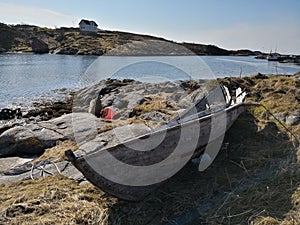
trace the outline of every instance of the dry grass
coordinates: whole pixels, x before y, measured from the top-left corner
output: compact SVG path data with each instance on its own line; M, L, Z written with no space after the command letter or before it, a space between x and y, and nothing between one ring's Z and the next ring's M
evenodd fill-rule
M223 83L230 87L235 87L240 86L247 90L249 94L247 100L248 102L252 102L261 104L265 106L268 110L278 118L283 117L290 115L295 112L300 111L300 81L295 74L295 76L275 76L268 78L263 76L257 75L257 76L242 78L229 78L219 79L219 82ZM264 107L252 107L250 110L258 120L262 122L261 125L263 125L266 121L273 120L278 126L282 131L286 132L280 123L274 120L274 118L266 111ZM295 134L299 134L297 138L300 138L300 124L289 128L292 129Z
M53 147L45 150L45 152L39 157L35 159L34 158L34 162L38 162L49 159L55 159L59 161L66 160L68 159L65 156L65 151L70 150L75 151L79 148L78 147L75 141L67 140L65 141L58 141L56 145L56 146Z
M77 183L59 175L54 175L49 177L41 179L12 183L0 186L0 211L1 215L0 220L0 224L54 224L107 224L108 218L108 208L113 205L115 200L112 198L108 199L101 196L103 193L91 185L87 185L79 186Z
M263 225L289 225L300 224L300 210L298 206L300 199L299 157L300 149L295 148L291 140L295 141L282 125L277 121L262 107L254 107L250 109L256 119L255 123L258 131L255 135L251 135L248 140L239 140L238 135L231 134L231 138L234 138L236 142L241 142L245 152L241 166L247 170L247 176L252 173L261 171L261 175L257 181L250 187L237 194L232 193L228 199L222 204L222 209L218 211L217 216L208 219L209 224L244 224ZM248 100L257 102L264 105L275 115L279 113L284 116L300 110L299 105L300 94L299 81L293 77L279 76L266 79L247 78L247 82L235 78L235 82L240 83L250 92L250 98ZM288 127L299 140L300 137L300 124ZM244 136L246 132L245 127L249 127L249 124L241 127L242 133L238 134ZM269 179L262 179L263 175L269 177ZM231 152L239 149L231 148ZM274 173L270 173L273 169Z
M297 189L293 194L291 197L292 207L292 209L287 213L283 219L279 219L275 217L260 217L255 221L255 225L274 225L272 224L279 225L293 225L300 224L300 210L299 206L300 200L300 184Z
M253 88L256 91L252 93L252 100L258 101L269 109L274 113L281 113L284 115L288 115L293 112L300 109L299 103L300 97L300 89L299 80L295 78L291 77L274 77L269 79L258 82ZM257 116L261 117L265 115L262 114L263 109L259 108L255 112Z
M257 225L280 225L280 221L278 221L278 220L271 217L264 217L259 219L254 223Z
M175 109L173 105L164 98L163 97L153 96L147 96L146 98L145 96L145 101L141 104L135 107L132 111L132 116L138 116L145 113L156 111L161 112L167 115L171 115L171 113L167 110L173 110Z

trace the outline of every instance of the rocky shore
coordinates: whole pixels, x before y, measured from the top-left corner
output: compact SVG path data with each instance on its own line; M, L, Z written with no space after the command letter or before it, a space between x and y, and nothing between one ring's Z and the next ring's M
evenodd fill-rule
M234 224L247 224L250 220L254 224L272 224L264 221L272 221L276 224L296 218L300 222L297 205L300 184L297 154L297 141L300 137L300 83L299 73L292 76L274 76L270 77L260 74L251 77L239 78L224 78L217 80L232 89L240 86L249 93L247 100L264 105L269 111L262 107L253 107L239 119L226 135L221 152L211 168L202 173L198 172L194 165L190 163L178 174L145 200L138 203L124 202L108 196L87 182L81 174L65 158L64 151L71 150L79 154L84 154L83 149L92 149L101 142L105 148L163 125L210 90L218 82L190 81L175 83L167 82L159 84L143 83L131 80L107 80L75 93L67 101L41 105L36 110L28 112L27 118L39 117L39 120L29 120L22 124L16 122L0 129L0 200L1 224L17 224L22 221L29 224L65 222L77 224L169 224L173 221L178 222L185 218L187 224L197 224L201 221L212 224L230 221ZM110 107L116 112L113 121L96 118L99 97L101 101L101 108Z
M36 109L28 111L22 118L28 119L22 124L18 123L11 123L1 128L0 140L1 144L0 151L0 157L15 157L35 158L50 150L48 149L56 146L57 142L64 143L64 141L83 141L88 143L91 135L96 136L99 132L101 142L108 143L107 147L113 145L120 141L111 130L116 126L128 127L138 133L131 133L132 136L163 124L174 114L179 110L186 107L192 103L192 98L187 94L193 90L192 83L187 82L183 82L179 85L174 83L152 84L146 84L130 80L107 80L87 89L74 93L72 98L68 99L64 102L56 102L49 104L37 104ZM103 121L91 114L95 107L95 101L100 91L101 95L102 107L113 107L116 112L115 121ZM5 175L18 175L22 169L18 168L17 173L5 171ZM22 166L27 177L29 170L28 163ZM5 183L6 179L11 180L11 177L1 176L0 183ZM25 178L23 172L20 177L14 176L15 181ZM11 160L12 166L16 166L16 160ZM124 138L129 138L129 135L125 135ZM7 158L3 161L11 161ZM13 167L11 171L16 171ZM75 169L73 167L74 172L77 173Z

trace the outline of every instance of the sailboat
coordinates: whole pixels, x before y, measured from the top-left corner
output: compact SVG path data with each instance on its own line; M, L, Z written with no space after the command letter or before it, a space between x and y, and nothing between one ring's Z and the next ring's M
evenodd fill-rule
M270 61L280 61L280 54L277 53L277 47L274 53L272 53L272 49L270 52L268 56L267 55L267 60Z

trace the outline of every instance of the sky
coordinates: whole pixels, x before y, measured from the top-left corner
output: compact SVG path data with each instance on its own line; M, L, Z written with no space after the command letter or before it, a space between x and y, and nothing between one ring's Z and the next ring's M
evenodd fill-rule
M257 50L265 52L274 51L287 54L300 54L300 0L184 0L72 0L0 0L0 22L11 24L30 24L48 27L77 27L80 20L85 19L94 20L98 24L100 29L115 30L153 35L180 42L188 42L204 44L212 44L227 49L244 49Z

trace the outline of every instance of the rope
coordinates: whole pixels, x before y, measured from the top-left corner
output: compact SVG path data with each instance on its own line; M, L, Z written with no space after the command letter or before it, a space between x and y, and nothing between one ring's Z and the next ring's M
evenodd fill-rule
M34 169L36 169L41 170L41 174L39 175L44 178L46 173L52 175L53 175L53 173L45 169L46 165L50 164L54 165L55 168L60 175L61 173L61 172L56 163L52 162L54 161L44 160L46 161L43 161L39 163L37 164L39 165L33 164L32 165L30 172L30 177L33 181L34 180L34 176L33 175Z
M258 106L263 107L266 111L268 113L284 128L288 133L290 133L291 136L295 138L297 144L299 144L300 142L297 136L283 123L265 106L263 104L257 103L246 103L247 105L254 106Z

